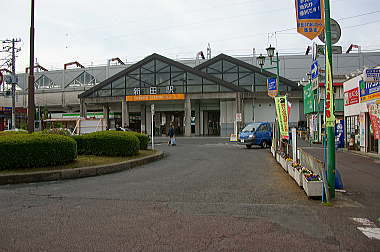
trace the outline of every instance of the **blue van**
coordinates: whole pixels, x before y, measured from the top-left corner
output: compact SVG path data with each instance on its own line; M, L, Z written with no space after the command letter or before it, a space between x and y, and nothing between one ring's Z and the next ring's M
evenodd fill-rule
M267 148L271 146L272 140L272 127L270 123L268 122L252 122L254 123L249 123L240 133L239 135L239 139L238 143L241 144L245 144L248 149L252 147L252 145L258 145L262 147L263 148Z

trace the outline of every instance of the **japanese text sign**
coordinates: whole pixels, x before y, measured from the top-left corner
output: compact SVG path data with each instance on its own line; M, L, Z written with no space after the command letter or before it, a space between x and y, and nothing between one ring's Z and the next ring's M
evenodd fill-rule
M359 91L357 87L355 88L354 88L345 92L344 93L344 105L347 106L348 106L359 103Z
M324 29L324 0L295 0L296 11L297 25L297 32L305 36L311 40L317 37Z
M361 81L359 82L360 92L360 102L364 102L380 98L380 82L367 82Z
M372 127L374 135L374 138L378 140L379 138L380 140L380 122L379 118L380 114L380 104L367 104L367 106L369 114Z

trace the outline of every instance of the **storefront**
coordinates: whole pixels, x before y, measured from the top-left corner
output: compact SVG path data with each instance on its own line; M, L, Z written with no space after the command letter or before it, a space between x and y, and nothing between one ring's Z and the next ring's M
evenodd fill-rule
M379 153L380 125L379 121L380 115L380 83L375 79L368 78L365 73L360 75L346 81L344 85L344 107L346 148L353 150L359 150L363 152L375 153Z

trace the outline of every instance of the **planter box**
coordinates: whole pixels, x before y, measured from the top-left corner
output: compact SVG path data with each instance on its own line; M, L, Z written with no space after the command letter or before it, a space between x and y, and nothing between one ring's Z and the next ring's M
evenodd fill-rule
M303 187L303 177L304 177L302 173L297 169L294 168L294 179L299 186L302 187Z
M276 160L279 164L280 162L280 156L278 152L276 152Z
M306 193L308 197L318 196L322 196L322 186L323 182L321 181L307 181L304 175L303 178L303 186L304 190Z
M292 165L292 162L288 162L287 165L289 175L294 179L296 178L294 178L295 174L295 169Z
M286 159L285 159L280 156L280 163L284 170L287 171L287 163Z
M271 147L271 152L273 156L274 158L276 154L276 153L273 147Z

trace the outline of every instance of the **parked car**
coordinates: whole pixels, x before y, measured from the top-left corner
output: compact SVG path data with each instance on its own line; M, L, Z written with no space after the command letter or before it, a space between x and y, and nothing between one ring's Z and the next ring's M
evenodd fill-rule
M241 131L239 135L239 139L238 143L241 144L245 145L248 149L252 147L252 145L257 145L262 147L263 148L267 148L271 146L272 140L272 127L270 123L268 122L253 122L255 123L250 123Z
M119 131L132 131L130 129L121 127L116 127L116 129L114 130Z

